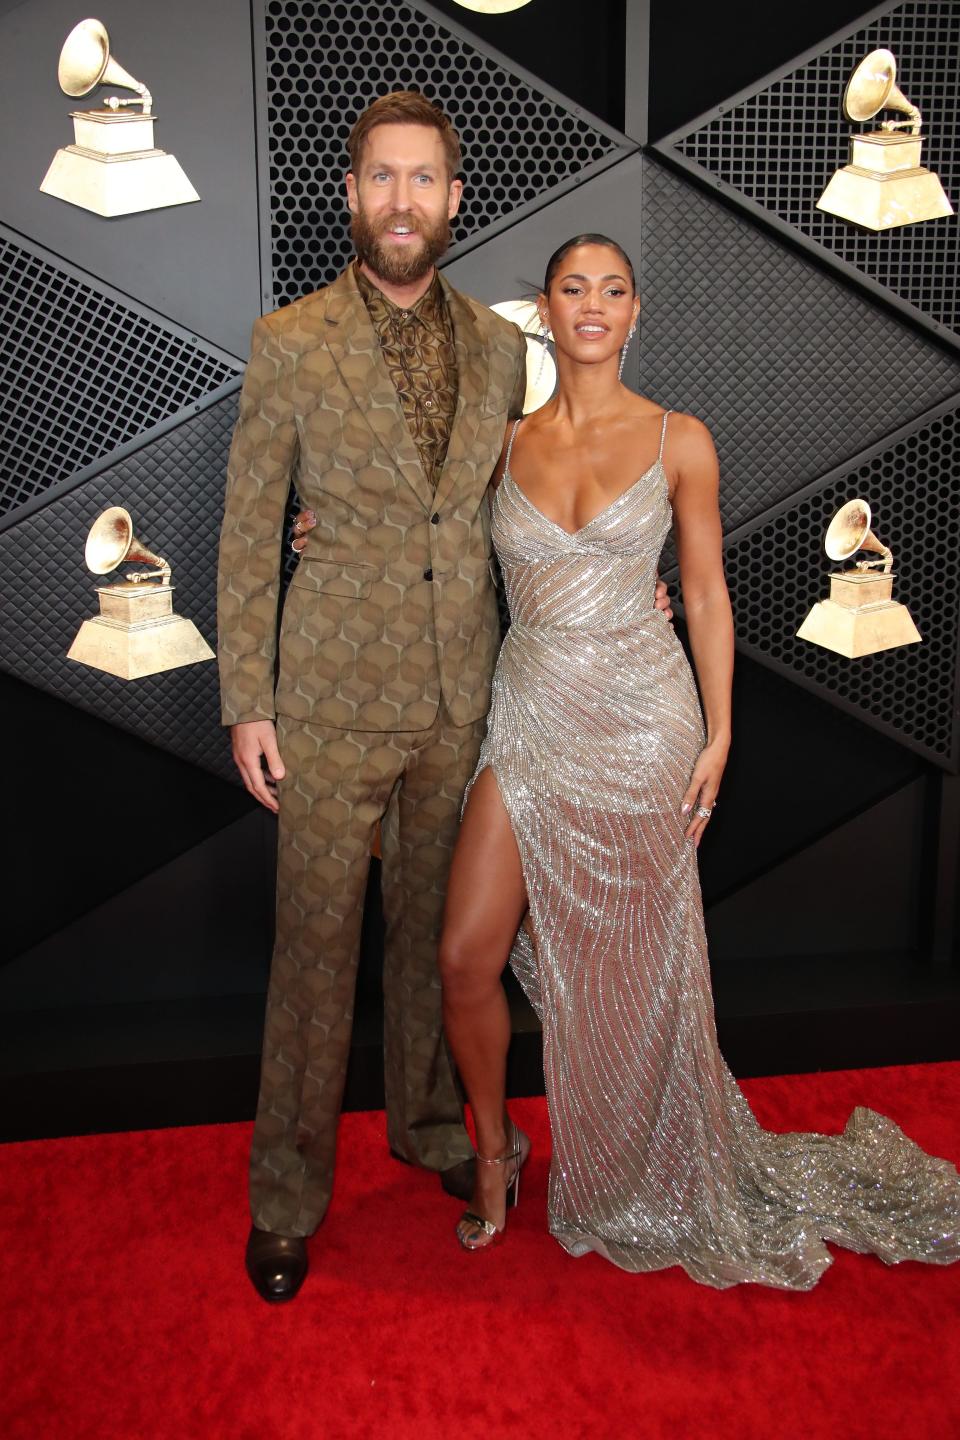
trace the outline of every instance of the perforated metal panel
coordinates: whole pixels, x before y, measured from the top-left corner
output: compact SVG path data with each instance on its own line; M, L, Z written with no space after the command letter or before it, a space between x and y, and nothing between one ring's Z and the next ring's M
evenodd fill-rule
M420 90L441 104L461 136L469 182L454 233L460 241L627 145L579 118L574 110L526 83L412 4L326 3L322 0L267 0L264 9L269 173L274 302L279 306L332 281L352 255L342 181L348 168L346 140L355 118L377 96L401 88Z
M8 672L229 780L237 779L224 732L220 727L217 666L206 662L127 682L65 658L81 621L98 612L95 582L83 563L84 545L90 522L108 505L122 504L130 511L138 536L173 563L174 609L192 619L208 642L215 645L216 565L227 455L236 417L237 395L233 393L63 496L51 499L39 517L31 516L0 534L0 570L6 579L0 595L0 666Z
M726 569L732 597L738 643L750 653L821 692L931 759L947 765L957 763L960 737L957 732L957 672L960 631L960 489L956 482L960 444L960 402L956 401L927 423L913 428L884 449L846 471L837 473L731 538L726 550ZM872 508L875 534L894 551L894 598L908 606L924 642L851 661L794 636L814 601L827 597L829 564L821 547L826 526L839 507L854 496L866 497Z
M0 232L0 515L6 513L220 386L238 372L236 364L207 347L125 305L92 283Z
M898 84L924 115L923 163L937 172L955 208L960 208L960 7L955 0L909 0L824 51L814 59L759 86L699 127L667 137L657 148L676 155L729 186L857 272L889 291L934 324L960 334L957 280L960 240L957 218L950 217L874 234L814 208L834 170L848 161L849 134L875 128L875 124L852 125L841 116L840 106L845 84L856 63L871 50L881 46L891 49L899 61Z
M756 225L647 157L644 162L643 242L640 246L638 280L641 296L640 389L663 404L695 413L709 425L718 447L722 469L721 506L727 532L759 514L960 390L960 365L950 354Z

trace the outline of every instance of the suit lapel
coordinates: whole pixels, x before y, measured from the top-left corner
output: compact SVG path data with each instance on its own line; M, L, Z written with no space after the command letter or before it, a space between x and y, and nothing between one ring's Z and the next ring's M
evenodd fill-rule
M377 442L389 455L400 475L412 489L425 510L433 510L434 497L401 407L376 334L351 266L329 289L324 327L327 346L344 383Z
M458 399L444 467L438 481L433 503L438 509L468 472L468 478L475 479L475 461L473 455L473 445L480 423L482 404L486 394L488 381L488 358L483 336L470 305L440 274L440 278L445 294L453 328L458 367ZM485 486L489 477L484 475L481 482Z

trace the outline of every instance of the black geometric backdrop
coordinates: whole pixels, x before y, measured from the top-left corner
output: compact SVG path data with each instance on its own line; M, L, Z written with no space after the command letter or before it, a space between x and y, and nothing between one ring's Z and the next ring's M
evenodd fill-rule
M709 425L722 460L722 509L725 531L739 526L960 389L960 361L912 327L687 181L646 156L643 174L643 234L639 258L641 295L640 389L664 404L695 413Z
M283 305L332 281L353 254L343 196L347 137L357 115L377 96L401 88L423 91L442 105L460 135L470 182L454 227L460 242L534 201L539 205L553 188L634 146L600 123L583 120L572 105L543 93L458 36L426 6L398 3L318 3L314 0L268 0L264 7L270 210L275 305Z
M849 159L849 135L874 129L889 113L859 127L843 118L840 107L846 81L859 60L876 47L891 48L898 61L898 86L923 115L923 163L938 174L955 209L960 207L960 7L955 0L908 0L846 35L803 64L755 87L745 96L660 141L657 149L720 181L799 234L809 238L833 258L897 297L930 323L960 337L960 292L957 285L960 239L956 218L948 217L878 233L857 227L816 208L816 203L835 170Z
M953 406L960 391L960 363L935 343L714 199L647 156L644 161L644 233L639 275L644 304L640 357L641 389L665 405L695 413L711 427L721 460L721 505L737 638L741 648L946 768L960 762L956 707L958 665L957 598L960 587L956 474L960 442L951 414L886 451L883 441L909 421L915 426L941 401ZM897 596L912 607L925 642L853 662L794 637L804 615L826 586L822 536L833 511L858 494L873 505L877 531L897 556ZM783 511L798 495L811 496L789 520L789 541L785 540ZM662 562L667 579L677 580L672 550ZM877 460L860 459L873 446L883 452Z
M711 426L723 461L723 517L728 535L764 525L797 493L832 496L839 466L856 471L861 455L960 392L960 367L955 357L716 198L649 157L644 161L642 234L625 237L639 255L643 311L640 359L642 388L663 403L701 415ZM259 14L270 169L267 203L277 299L291 298L332 276L347 254L341 197L345 138L356 112L374 95L397 86L420 86L443 102L463 132L469 178L462 231L475 239L607 167L637 147L535 87L442 23L420 0L386 5L269 0ZM100 457L173 412L191 424L145 446L115 471L98 469L74 496L57 498L49 519L70 517L78 536L111 484L136 473L131 510L147 541L171 554L183 585L198 586L196 617L209 630L226 430L225 420L194 449L193 406L237 371L233 362L158 318L138 310L19 237L7 237L8 277L0 346L29 381L12 399L26 452L10 462L6 506L20 503ZM945 765L957 761L952 715L957 669L955 649L925 615L925 644L899 658L850 663L793 640L796 615L823 587L817 514L788 581L761 565L748 582L744 568L734 569L739 638L746 649ZM892 7L885 28L830 47L822 64L799 67L808 80L779 84L779 111L757 98L786 147L780 173L791 176L791 223L810 226L814 193L835 160L834 90L864 47L882 41L898 45L906 81L951 44L953 8L920 1ZM9 540L8 561L38 595L29 643L7 642L6 668L105 714L104 679L65 662L49 598L61 583L62 563L30 541ZM213 716L213 666L200 678L169 677L125 688L120 722L220 773L229 773L219 735L200 739L200 715ZM904 494L925 494L927 451L914 447L907 456L899 499L888 474L871 485L881 531L902 557L904 594L917 592L913 543L941 577L925 598L948 624L950 562L928 519L905 512ZM886 239L909 245L927 280L927 297L956 286L932 277L944 255L940 228L918 225ZM702 140L701 159L725 167L746 152L747 118ZM139 694L178 692L190 682L204 692L182 708L183 736ZM932 160L947 177L960 162L956 132L943 122ZM60 606L71 632L90 608L89 580L77 565L74 607ZM789 150L786 95L801 105L791 124L807 124L807 152ZM885 676L907 666L912 701L890 702ZM949 426L938 443L935 474L948 470L959 453ZM749 619L757 609L765 616L762 635ZM841 226L836 235L859 244L857 233ZM7 599L6 614L15 632L15 602Z
M890 5L858 35L756 86L733 120L706 119L644 161L642 225L623 239L639 258L643 302L641 384L654 398L707 419L721 449L728 560L739 647L775 672L879 730L944 768L957 767L957 558L949 549L958 525L955 476L960 468L960 381L954 329L936 342L937 325L956 326L956 221L941 221L873 237L819 215L814 202L848 145L838 106L846 75L867 48L888 43L899 57L904 90L926 112L926 158L956 202L960 175L955 53L960 6L932 0ZM0 526L2 666L18 678L223 778L237 781L218 719L215 665L202 664L126 683L65 660L65 651L97 601L82 559L85 529L104 505L126 503L142 538L174 562L175 606L212 641L216 553L226 457L235 411L236 362L20 235L6 232L0 342L9 419L22 447L1 446ZM363 104L392 87L420 87L440 100L462 132L469 186L455 250L468 262L491 236L545 214L559 195L579 200L578 182L616 171L638 147L469 40L419 0L251 0L263 170L259 200L267 309L329 281L348 255L342 192L345 135ZM896 552L896 593L914 612L924 644L852 663L792 639L800 617L825 590L822 527L834 507L857 492L872 502L878 533ZM262 855L236 883L262 883ZM147 0L130 0L131 23ZM582 229L594 219L584 199Z
M173 563L174 610L192 619L208 643L215 647L216 554L222 511L223 478L237 407L237 393L202 405L171 430L115 462L106 461L89 480L50 500L41 513L0 533L0 569L5 577L0 609L3 636L2 665L8 672L230 781L235 779L226 733L220 726L217 666L211 660L129 682L66 658L81 620L98 612L95 580L81 563L86 535L91 523L106 506L120 504L129 510L139 537Z
M215 398L240 370L235 360L11 231L0 235L0 353L10 437L0 455L1 561L7 581L0 599L0 665L9 672L234 783L236 776L218 714L216 666L204 663L129 683L69 661L65 655L81 620L97 609L93 582L82 563L84 537L95 515L108 504L126 504L140 538L172 559L176 606L213 643L216 557L224 474L237 397ZM265 39L260 71L267 76L267 143L271 150L270 207L278 305L334 277L351 251L342 197L346 136L356 115L374 96L396 87L423 88L444 103L459 129L469 158L471 186L460 224L460 235L473 234L637 146L604 125L589 123L561 100L551 98L436 21L428 6L306 3L299 0L254 1ZM291 255L309 256L313 269L283 269ZM49 495L39 520L36 501Z
M36 246L0 226L0 515L6 514L141 433L218 388L238 373L237 362L162 318L126 303L102 284L70 270Z
M725 562L741 648L791 677L803 677L817 692L837 701L929 759L955 767L960 756L957 683L960 628L960 489L956 482L957 457L960 452L960 402L955 398L934 415L905 428L894 440L853 465L818 482L727 538ZM838 507L857 495L870 499L875 533L894 550L894 598L907 606L922 636L922 642L851 661L794 637L813 601L827 597L828 586L821 538Z

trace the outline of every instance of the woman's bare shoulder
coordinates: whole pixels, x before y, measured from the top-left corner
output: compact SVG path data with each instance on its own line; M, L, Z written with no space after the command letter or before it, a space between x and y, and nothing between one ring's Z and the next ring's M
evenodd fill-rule
M683 459L691 461L713 457L716 452L711 432L705 423L693 415L684 412L670 411L666 430L666 441L672 453L677 460Z

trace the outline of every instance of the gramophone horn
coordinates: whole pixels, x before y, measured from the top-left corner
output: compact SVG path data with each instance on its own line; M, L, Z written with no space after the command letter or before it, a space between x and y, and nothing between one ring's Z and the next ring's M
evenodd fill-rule
M824 548L829 558L836 562L846 561L862 549L879 554L884 560L883 571L888 572L892 565L892 552L875 537L870 527L872 518L869 504L865 499L857 498L842 506L830 523L824 541Z
M141 562L155 565L166 573L171 571L167 561L147 548L134 534L131 516L125 508L117 506L103 511L93 523L88 534L85 550L85 561L89 570L96 575L108 574L124 562Z
M97 19L86 19L78 24L70 33L63 45L58 66L58 79L63 92L74 97L80 97L87 94L102 82L132 89L144 96L146 88L110 57L109 37L105 26Z
M914 133L919 133L921 118L920 111L906 99L895 83L897 70L896 60L892 52L886 49L877 49L866 56L857 66L848 80L842 103L843 112L847 119L856 122L865 122L884 109L893 109L906 114Z

